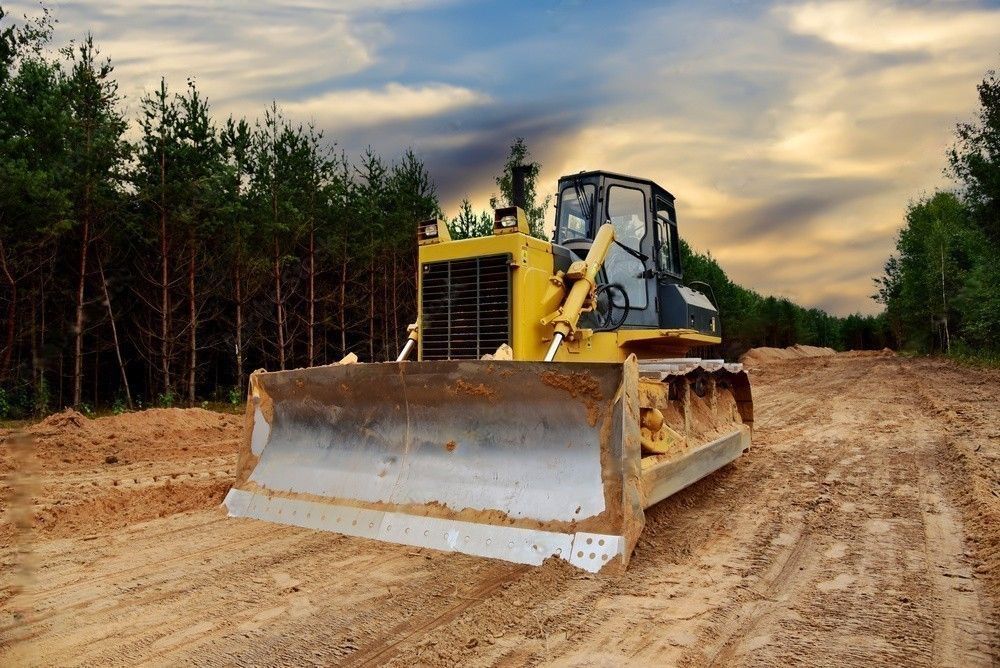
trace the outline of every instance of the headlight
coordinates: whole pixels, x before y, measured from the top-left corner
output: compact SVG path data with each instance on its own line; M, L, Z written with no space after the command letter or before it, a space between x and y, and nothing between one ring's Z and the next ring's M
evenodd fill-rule
M505 234L519 232L527 233L528 229L527 222L525 218L524 212L516 207L497 208L494 212L494 234Z
M417 224L418 245L432 244L452 241L447 226L444 221L433 219L422 221Z

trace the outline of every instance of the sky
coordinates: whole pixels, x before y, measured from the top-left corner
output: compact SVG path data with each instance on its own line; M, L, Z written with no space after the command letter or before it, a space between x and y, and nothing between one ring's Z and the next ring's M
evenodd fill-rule
M541 165L540 192L554 192L559 175L600 168L652 179L676 195L680 232L696 250L710 251L736 283L838 314L877 312L872 283L892 249L909 201L950 184L943 171L955 124L972 118L977 106L975 85L1000 61L1000 4L980 2L652 2L380 0L301 0L285 2L222 0L78 0L47 3L57 20L57 43L92 33L103 54L111 57L133 118L143 92L155 88L163 75L176 91L192 76L220 119L232 114L256 119L274 99L290 120L315 123L339 147L354 155L369 145L389 159L411 146L428 165L447 215L454 215L463 196L484 210L511 140L522 136ZM37 13L36 3L4 3L10 14Z

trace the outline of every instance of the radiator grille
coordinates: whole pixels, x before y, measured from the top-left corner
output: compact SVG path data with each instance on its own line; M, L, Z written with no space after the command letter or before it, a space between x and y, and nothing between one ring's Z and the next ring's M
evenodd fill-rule
M451 260L425 264L422 269L421 340L421 360L433 360L479 359L485 353L494 353L501 344L510 343L510 254Z

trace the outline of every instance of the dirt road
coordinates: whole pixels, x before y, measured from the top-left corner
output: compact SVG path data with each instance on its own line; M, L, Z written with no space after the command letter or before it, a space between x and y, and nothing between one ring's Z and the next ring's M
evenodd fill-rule
M130 417L135 443L122 445L79 426L52 424L40 439L34 484L15 474L32 463L8 437L3 449L5 524L0 535L0 665L152 663L157 664L528 665L863 665L978 666L1000 661L1000 374L975 374L943 361L843 355L770 364L753 371L757 416L753 451L736 464L651 509L631 567L623 576L592 576L559 562L533 568L225 517L217 507L234 468L238 419L201 412L160 415L144 437L141 414ZM31 513L17 530L17 496L35 498ZM98 446L60 446L61 432ZM192 418L179 433L172 425L179 414Z

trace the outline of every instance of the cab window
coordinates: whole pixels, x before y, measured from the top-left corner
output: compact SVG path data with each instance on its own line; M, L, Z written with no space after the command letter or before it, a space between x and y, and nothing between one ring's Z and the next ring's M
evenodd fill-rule
M680 252L677 228L673 208L664 200L657 198L657 209L656 213L657 223L657 257L658 269L677 276L681 274L680 261Z
M608 220L614 225L616 241L637 251L641 250L641 243L646 234L648 209L644 194L641 190L619 186L608 187L607 206ZM643 309L647 307L647 296L646 281L644 276L645 268L641 261L618 246L613 244L605 261L605 268L610 282L620 284L628 295L630 309Z
M589 223L595 204L595 194L596 190L594 184L582 184L578 186L570 186L563 189L560 195L559 210L559 218L556 238L560 244L569 240L583 238L588 239L592 238Z

